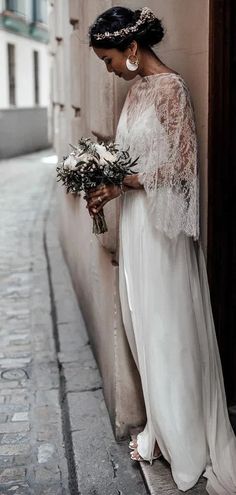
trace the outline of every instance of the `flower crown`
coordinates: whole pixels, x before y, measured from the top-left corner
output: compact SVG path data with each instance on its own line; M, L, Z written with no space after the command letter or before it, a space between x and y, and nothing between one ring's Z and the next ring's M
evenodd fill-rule
M114 37L120 37L128 35L137 31L138 31L139 27L147 21L152 21L156 18L152 10L147 7L143 7L141 10L140 16L139 18L134 25L126 28L123 28L119 30L112 33L108 32L95 34L93 35L96 40L112 39Z

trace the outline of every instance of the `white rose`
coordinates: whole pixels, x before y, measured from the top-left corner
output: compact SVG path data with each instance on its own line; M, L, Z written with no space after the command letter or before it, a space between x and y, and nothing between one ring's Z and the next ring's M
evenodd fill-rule
M66 159L64 163L64 168L70 170L75 170L76 168L77 162L76 158L72 155L70 154Z
M84 154L77 155L77 159L78 163L82 161L86 163L88 163L88 161L89 157L87 153L82 153Z
M106 150L106 148L102 145L96 144L96 150L100 156L100 162L98 162L102 165L104 165L106 164L106 160L112 163L116 160L116 156L114 155L110 152Z

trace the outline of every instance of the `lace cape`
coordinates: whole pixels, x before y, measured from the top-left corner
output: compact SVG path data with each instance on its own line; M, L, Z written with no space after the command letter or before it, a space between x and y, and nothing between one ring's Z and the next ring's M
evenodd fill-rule
M132 158L140 157L136 170L139 174L139 179L146 191L147 195L149 212L155 227L166 233L168 237L172 238L182 232L197 239L199 235L199 195L197 161L197 148L195 124L189 92L182 78L175 74L160 74L142 78L132 86L128 94L122 111L117 130L116 140L123 149L129 148Z

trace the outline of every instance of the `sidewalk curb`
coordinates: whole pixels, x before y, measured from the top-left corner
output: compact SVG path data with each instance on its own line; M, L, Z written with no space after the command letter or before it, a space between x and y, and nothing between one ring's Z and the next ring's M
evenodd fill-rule
M147 463L141 463L141 469L149 491L150 495L179 495L183 493L182 491L178 490L173 480L168 463L162 460L156 460L152 466ZM208 495L205 489L206 480L202 478L195 487L187 491L188 495Z

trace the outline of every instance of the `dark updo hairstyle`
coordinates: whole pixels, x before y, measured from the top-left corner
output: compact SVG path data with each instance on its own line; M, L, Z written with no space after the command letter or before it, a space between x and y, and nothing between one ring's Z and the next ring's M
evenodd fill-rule
M102 48L106 49L115 48L121 51L125 51L134 39L140 47L149 48L159 43L162 39L164 35L164 30L161 21L156 17L153 19L147 19L144 23L140 25L136 31L125 35L102 39L97 39L96 35L105 33L106 32L113 33L122 29L131 27L139 20L141 13L141 9L133 11L128 8L117 6L109 9L102 13L89 28L89 36L90 46L97 48Z

